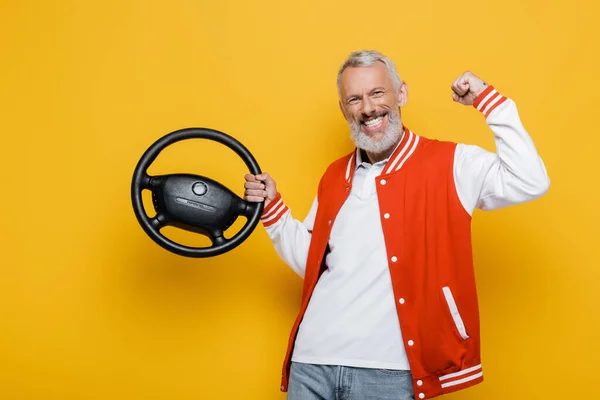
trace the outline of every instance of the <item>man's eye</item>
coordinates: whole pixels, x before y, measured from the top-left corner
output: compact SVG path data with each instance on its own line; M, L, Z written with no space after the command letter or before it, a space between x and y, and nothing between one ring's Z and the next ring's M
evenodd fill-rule
M373 93L376 95L382 95L384 92L380 90L376 91Z
M357 98L352 98L348 100L348 103L351 104L355 104L359 101L358 100Z

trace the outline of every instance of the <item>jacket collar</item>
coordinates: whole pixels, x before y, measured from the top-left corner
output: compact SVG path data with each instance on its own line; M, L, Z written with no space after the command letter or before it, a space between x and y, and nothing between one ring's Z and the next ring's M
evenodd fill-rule
M381 175L389 174L400 170L406 161L411 157L418 145L420 137L412 132L408 128L404 127L404 132L402 138L391 155L386 160L386 165ZM346 170L345 179L349 182L351 182L356 168L362 163L361 150L356 148L349 159Z

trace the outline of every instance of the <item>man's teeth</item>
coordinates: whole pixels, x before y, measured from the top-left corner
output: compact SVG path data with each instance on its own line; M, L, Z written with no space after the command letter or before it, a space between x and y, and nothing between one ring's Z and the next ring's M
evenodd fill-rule
M378 118L367 120L369 121L365 121L365 125L369 127L377 126L378 125L382 122L383 118L384 117L376 117Z

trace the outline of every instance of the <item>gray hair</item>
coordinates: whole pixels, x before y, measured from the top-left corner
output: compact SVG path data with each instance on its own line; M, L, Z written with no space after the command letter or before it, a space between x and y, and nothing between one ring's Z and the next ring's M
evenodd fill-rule
M390 59L378 51L374 50L361 50L350 53L350 54L340 68L337 78L337 82L338 94L341 95L341 78L343 71L349 67L365 67L374 65L377 62L382 62L386 67L396 92L400 89L401 84L401 80L396 68L395 63Z

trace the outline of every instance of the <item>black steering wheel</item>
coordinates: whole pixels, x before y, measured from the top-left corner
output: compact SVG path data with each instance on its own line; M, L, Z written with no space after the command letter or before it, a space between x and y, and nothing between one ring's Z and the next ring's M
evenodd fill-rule
M255 203L245 201L223 185L209 178L191 174L176 174L149 176L146 171L161 151L171 144L188 139L196 138L209 139L223 144L236 152L248 167L251 173L256 175L261 173L258 164L250 152L239 141L220 131L204 128L186 128L169 133L158 140L143 154L134 171L131 188L131 197L134 211L138 221L148 236L165 249L182 256L202 258L216 256L231 250L243 242L252 232L260 220L264 207L264 202ZM166 226L173 226L210 237L212 245L208 247L192 247L179 244L165 237L159 230ZM143 207L142 192L145 188L151 191L154 208L157 213L154 218L148 217ZM240 231L229 240L222 235L235 221L239 215L245 216L247 221Z

